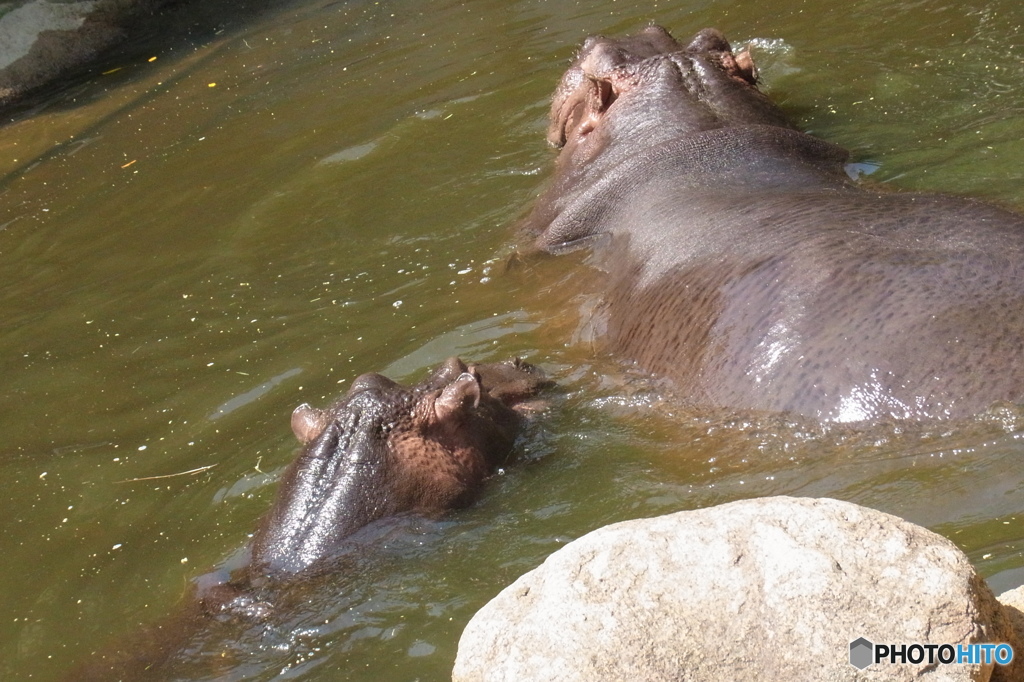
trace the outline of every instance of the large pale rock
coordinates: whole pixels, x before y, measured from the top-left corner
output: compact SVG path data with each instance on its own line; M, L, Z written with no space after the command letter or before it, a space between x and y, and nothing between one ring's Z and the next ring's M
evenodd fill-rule
M1003 642L1011 636L1009 621L994 596L963 555L949 540L893 516L835 500L779 497L746 501L605 527L573 541L503 591L475 615L462 635L453 677L456 682L491 680L515 681L686 680L988 680L992 665L877 664L860 671L849 663L850 642L862 636L875 643L946 643Z
M1007 640L1013 647L1016 654L1012 665L1001 668L996 668L992 677L992 682L1021 682L1024 678L1024 585L998 595L998 600L1002 605L1014 632Z

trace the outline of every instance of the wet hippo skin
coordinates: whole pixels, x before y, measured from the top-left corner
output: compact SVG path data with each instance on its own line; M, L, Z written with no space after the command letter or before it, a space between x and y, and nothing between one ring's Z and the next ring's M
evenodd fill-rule
M858 186L845 174L846 150L795 130L778 108L756 88L756 69L748 53L735 54L720 32L706 28L684 48L661 28L651 27L631 38L589 38L554 93L548 140L560 149L553 178L524 223L539 249L552 253L588 247L607 284L593 325L605 349L653 373L670 378L684 399L698 406L793 413L826 421L929 420L971 416L999 401L1021 402L1024 390L1024 220L1019 215L977 201L936 195L883 192Z
M422 383L408 388L378 374L365 374L356 379L345 396L323 411L301 404L292 415L292 430L305 448L282 477L276 502L254 537L251 570L260 576L286 576L303 572L332 553L347 537L374 520L404 512L435 514L470 504L480 492L484 479L508 460L523 419L518 410L548 382L535 367L519 360L472 366L452 357Z

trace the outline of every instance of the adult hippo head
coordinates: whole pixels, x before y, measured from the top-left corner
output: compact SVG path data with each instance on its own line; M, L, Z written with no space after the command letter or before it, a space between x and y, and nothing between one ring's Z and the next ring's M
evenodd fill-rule
M661 28L651 27L630 38L589 38L554 93L548 140L560 149L553 178L525 223L540 249L553 253L591 247L594 264L608 272L602 303L589 323L608 351L675 381L680 394L695 405L740 410L787 411L828 421L945 419L975 414L998 401L1024 398L1024 220L1018 215L977 202L941 196L885 192L856 185L845 173L846 150L797 131L756 85L758 73L748 52L734 53L722 33L704 29L685 48Z
M423 382L413 387L404 387L378 374L365 374L356 379L344 397L323 411L301 404L292 415L292 429L305 448L283 476L276 502L254 538L251 571L256 575L292 575L303 571L338 548L344 539L374 520L408 511L431 514L470 504L479 492L484 479L508 459L522 421L521 413L541 387L549 383L535 367L519 360L492 364L468 365L452 357Z

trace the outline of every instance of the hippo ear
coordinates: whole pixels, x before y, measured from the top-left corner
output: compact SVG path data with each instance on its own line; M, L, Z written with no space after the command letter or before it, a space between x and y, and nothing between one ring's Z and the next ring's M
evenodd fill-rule
M324 411L312 407L304 402L293 411L291 419L291 426L294 434L301 444L307 444L317 438L323 431L326 425L326 417Z
M438 419L444 420L456 415L471 407L478 407L481 396L481 391L478 377L468 372L464 372L456 380L445 387L434 403L434 411Z
M455 381L464 373L469 371L468 366L458 357L453 356L446 359L444 363L435 371L432 378L448 383Z
M627 66L630 62L628 54L614 44L607 42L596 42L580 65L589 85L586 110L586 115L581 122L581 132L586 133L595 127L604 113L625 89L629 89L634 84L632 78L622 77L628 73Z

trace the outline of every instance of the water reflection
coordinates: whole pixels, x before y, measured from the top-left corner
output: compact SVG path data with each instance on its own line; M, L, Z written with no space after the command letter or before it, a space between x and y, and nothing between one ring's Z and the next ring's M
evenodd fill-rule
M277 386L292 377L296 376L302 372L302 368L293 368L272 378L256 387L230 399L216 408L207 418L212 421L232 412L237 409L251 403L269 392Z

